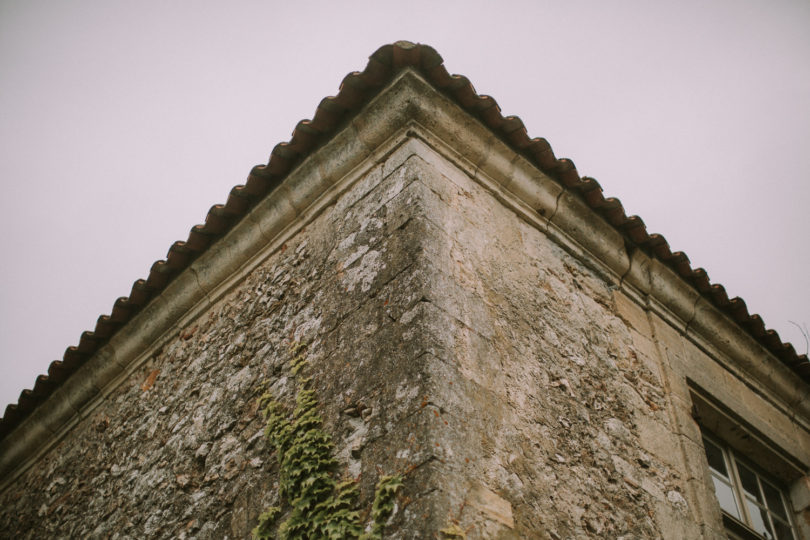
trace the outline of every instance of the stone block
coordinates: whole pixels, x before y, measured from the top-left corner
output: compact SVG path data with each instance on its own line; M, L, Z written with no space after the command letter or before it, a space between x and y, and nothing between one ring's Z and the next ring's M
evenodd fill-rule
M661 423L647 415L636 415L635 420L640 446L652 455L665 463L678 469L683 467L683 460L680 448L677 442L677 437L672 432L669 427Z
M802 512L809 508L810 508L810 477L806 476L802 476L790 485L790 498L794 512Z
M565 191L560 195L556 212L550 221L558 227L569 237L608 267L616 275L621 276L627 271L630 265L629 259L625 250L623 238L617 231L607 228L602 218L586 209L585 203L572 193Z
M552 216L556 208L557 199L562 191L561 186L550 178L533 167L524 158L520 157L515 160L510 181L505 187L520 200L527 204L545 221Z
M702 479L692 478L686 482L689 497L690 507L696 521L705 526L717 530L723 530L722 516L719 505L710 479Z
M510 529L515 527L511 503L492 491L481 485L476 485L468 492L467 499L470 505L478 510L488 519L501 524Z
M687 513L675 507L667 501L655 501L653 505L655 519L662 539L682 540L685 539L696 539L701 538L701 527L691 519Z
M613 299L616 312L629 326L637 331L643 336L650 336L651 332L646 310L634 302L620 290L614 290L613 295Z
M685 401L678 396L672 394L671 399L672 414L675 420L676 431L678 435L682 436L697 444L701 444L701 434L699 425L693 416L692 409L692 404L691 400Z

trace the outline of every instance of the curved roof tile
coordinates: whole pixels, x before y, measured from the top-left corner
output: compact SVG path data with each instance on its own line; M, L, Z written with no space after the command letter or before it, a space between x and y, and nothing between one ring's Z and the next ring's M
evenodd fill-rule
M233 187L226 203L212 206L203 223L192 227L187 240L174 242L165 259L154 262L146 280L140 279L134 282L129 296L116 299L110 315L100 316L94 330L82 333L78 346L67 347L61 361L52 362L46 375L38 375L32 390L23 390L17 404L8 405L0 422L0 439L2 439L94 354L115 333L216 239L224 234L261 198L278 186L288 172L339 128L346 118L365 104L399 71L405 68L415 68L433 85L481 121L544 172L578 195L613 226L641 249L668 265L703 296L736 322L806 382L810 383L810 362L807 355L798 355L791 344L782 342L777 332L765 327L758 314L749 314L745 302L739 298L729 299L722 285L710 283L707 273L703 268L693 269L687 256L681 252L672 252L665 238L658 234L650 234L639 216L627 216L620 201L613 197L605 198L601 186L594 178L580 176L572 160L556 157L548 142L542 138L530 138L521 119L514 116L504 117L495 99L486 95L478 95L467 77L449 74L440 55L429 45L398 42L380 48L371 55L364 71L348 73L341 83L338 95L324 98L318 106L312 119L299 121L289 141L277 144L273 149L267 163L253 167L244 184Z

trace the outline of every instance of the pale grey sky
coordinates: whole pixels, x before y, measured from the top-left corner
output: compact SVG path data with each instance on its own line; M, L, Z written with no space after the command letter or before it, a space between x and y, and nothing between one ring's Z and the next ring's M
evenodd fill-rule
M185 240L192 225L202 222L211 204L224 202L231 187L244 181L252 165L265 162L274 144L287 139L298 120L311 117L321 97L335 93L345 73L364 68L368 56L381 45L404 38L434 45L450 71L467 75L479 91L494 96L505 114L520 115L532 136L546 137L559 157L573 158L580 172L598 179L608 196L620 197L628 213L641 215L651 232L659 232L734 296L739 295L802 353L805 341L788 320L810 323L810 241L810 2L791 0L492 2L212 2L0 1L0 352L0 413L85 331L161 257L175 239Z

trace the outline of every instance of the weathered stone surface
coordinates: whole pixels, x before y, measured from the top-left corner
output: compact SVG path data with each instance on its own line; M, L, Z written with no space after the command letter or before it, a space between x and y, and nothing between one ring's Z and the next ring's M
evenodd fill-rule
M245 537L256 523L259 512L276 500L276 464L264 439L257 398L265 385L280 399L290 399L291 380L283 368L293 342L308 342L327 426L333 431L340 456L350 445L365 444L370 425L384 435L384 422L400 421L409 409L419 410L419 393L412 393L410 401L395 398L396 391L408 393L422 375L408 366L422 353L412 320L397 322L420 298L414 296L420 277L413 262L421 241L419 221L410 218L414 195L406 189L419 172L418 165L402 165L381 183L378 169L367 175L376 182L370 191L350 205L327 212L251 274L222 300L194 321L109 396L59 444L1 495L0 536L21 538L52 537ZM354 419L342 413L348 406L363 402L370 413ZM349 465L355 476L368 475L371 490L379 472L371 465L365 471ZM384 383L398 379L400 390ZM393 465L380 458L379 466ZM402 336L410 330L410 341Z
M250 270L240 275L245 262L230 262L234 275L223 284L209 260L195 267L206 297L202 307L173 308L184 324L156 347L150 357L119 382L109 379L92 409L84 408L77 425L0 493L0 537L160 538L245 538L268 506L281 505L278 456L265 438L259 398L265 392L292 409L300 377L290 371L291 346L306 344L307 373L339 466L336 476L358 482L360 516L367 522L377 480L383 475L401 474L403 482L384 532L391 538L432 538L464 533L467 538L721 538L723 527L692 409L692 391L708 391L766 439L784 445L794 464L808 463L808 419L788 414L791 396L779 398L768 381L744 380L742 365L722 351L744 349L723 344L719 350L677 316L689 312L690 297L679 297L677 313L670 313L648 294L680 295L670 272L658 274L644 254L627 255L615 231L583 239L604 224L595 213L582 223L583 204L543 175L532 186L524 165L492 135L465 142L478 153L454 161L429 144L431 135L423 131L369 157L360 176L347 184L322 168L344 154L310 160L301 167L309 183L294 193L299 209L280 203L248 217L257 229L213 250L222 257L237 257L250 241L274 245L282 225L266 223L264 211L310 220ZM385 127L360 119L341 134L353 156L372 141L389 141ZM520 186L548 216L536 219L507 191L511 180L494 176L519 168ZM466 115L453 126L430 125L456 135L482 129ZM330 199L319 199L326 189L311 179L319 174L341 190ZM796 511L808 513L803 483L794 485ZM622 280L625 270L635 283L648 278L655 284L643 293ZM439 97L431 105L447 119L458 112L444 108ZM406 113L374 103L386 116ZM780 384L793 384L775 363ZM310 217L304 204L321 205Z

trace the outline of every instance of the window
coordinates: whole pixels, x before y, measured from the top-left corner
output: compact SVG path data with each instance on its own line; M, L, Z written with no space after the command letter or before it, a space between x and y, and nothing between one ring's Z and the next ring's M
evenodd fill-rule
M703 441L709 467L716 494L730 538L737 539L760 538L782 540L797 540L788 509L789 505L783 490L779 489L775 483L738 455L726 445L704 433Z

